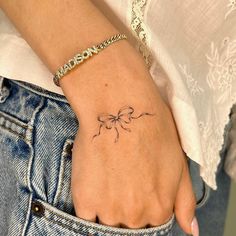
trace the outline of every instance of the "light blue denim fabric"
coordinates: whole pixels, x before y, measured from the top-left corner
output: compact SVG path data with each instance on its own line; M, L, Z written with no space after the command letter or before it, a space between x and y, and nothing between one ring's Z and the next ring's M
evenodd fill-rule
M72 200L70 184L71 172L71 151L76 133L79 128L79 122L64 96L53 93L34 85L5 78L0 83L0 194L0 236L54 236L58 235L101 236L127 236L131 235L150 236L180 236L185 235L178 226L174 216L164 225L142 229L126 229L106 226L81 219L75 216ZM200 221L201 235L208 236L222 236L222 231L228 198L229 180L220 168L218 176L218 192L212 191L205 185L199 175L198 166L190 160L190 170L198 203L197 215Z
M64 96L52 93L35 86L5 79L2 87L10 93L3 93L0 105L0 148L1 152L0 161L0 187L1 191L0 202L0 235L16 236L30 235L34 236L61 235L81 235L108 236L119 235L172 236L171 231L174 221L174 216L165 224L160 226L144 229L135 230L110 227L80 219L75 216L72 202L70 186L71 168L71 152L72 146L79 124L76 117Z

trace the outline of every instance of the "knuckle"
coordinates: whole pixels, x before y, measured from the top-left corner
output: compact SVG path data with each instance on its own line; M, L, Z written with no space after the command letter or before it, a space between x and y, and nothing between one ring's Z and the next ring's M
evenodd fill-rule
M121 223L121 225L126 227L129 228L138 228L143 227L143 226L141 218L137 218L137 217L133 215L134 216L129 217L125 222Z
M125 224L130 228L136 228L140 227L140 223L142 222L142 219L144 215L144 208L141 204L137 204L133 203L132 204L128 204L124 209L124 219L126 219L126 220Z
M101 224L109 226L118 227L119 227L119 221L114 218L116 217L111 217L111 215L107 216L98 216L98 223Z
M142 219L141 216L138 220L136 217L130 217L128 221L127 222L128 227L131 228L136 228L145 227L148 225L153 227L158 226L159 226L168 222L173 214L173 210L160 207L154 208L156 207L152 207L151 209L150 207L148 212L144 212L147 214L142 214ZM144 221L147 224L143 224Z

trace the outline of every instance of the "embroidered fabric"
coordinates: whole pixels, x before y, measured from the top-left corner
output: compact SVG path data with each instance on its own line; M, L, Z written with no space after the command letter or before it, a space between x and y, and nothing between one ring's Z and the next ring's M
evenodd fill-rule
M202 55L202 59L205 63L206 68L205 77L199 78L190 65L179 63L177 69L185 84L188 90L191 101L196 110L200 140L200 144L199 153L203 156L197 160L201 167L201 175L205 182L216 190L215 174L220 160L220 152L224 142L224 132L225 126L229 121L229 115L230 109L236 101L236 38L225 37L220 44L212 41L206 53ZM130 23L131 28L140 40L139 49L150 69L151 64L149 58L151 58L151 52L148 48L151 35L148 34L145 19L145 8L147 4L148 0L134 0L132 3L132 15ZM230 0L226 7L225 20L236 10L236 0ZM232 168L227 173L236 179L236 156L235 152L230 152L235 154L235 160L231 155L229 159L232 161L227 166ZM183 148L187 155L196 161L197 159L190 154L189 149L186 144L186 136L180 133L183 141ZM200 103L205 104L205 109L201 110ZM236 137L230 141L236 142ZM171 94L172 97L179 95ZM176 120L180 120L176 115ZM183 119L177 123L183 122ZM172 78L169 78L171 83ZM235 162L235 167L232 166Z
M228 8L228 10L225 15L225 19L234 11L236 10L236 0L229 0L229 2L227 6Z
M224 138L222 134L224 133L225 125L230 122L229 115L232 104L236 103L236 93L234 88L236 87L236 39L231 40L228 36L222 40L221 45L217 47L213 41L211 44L209 53L206 53L205 58L203 58L208 66L208 70L206 74L206 86L201 87L198 82L191 73L187 71L186 65L179 65L185 79L193 100L196 104L202 97L204 98L208 97L204 94L211 94L212 96L208 106L211 110L207 116L199 112L198 115L199 123L198 123L201 136L201 142L204 159L203 167L201 169L201 174L204 179L212 183L213 179L210 176L217 171L217 167L220 161L219 154L220 147L222 147L224 142ZM232 155L230 155L231 163L227 165L228 173L233 178L235 178L234 169L236 166L236 161L234 160ZM220 117L217 115L221 113L226 115ZM236 137L230 141L236 143ZM232 166L234 163L235 167Z

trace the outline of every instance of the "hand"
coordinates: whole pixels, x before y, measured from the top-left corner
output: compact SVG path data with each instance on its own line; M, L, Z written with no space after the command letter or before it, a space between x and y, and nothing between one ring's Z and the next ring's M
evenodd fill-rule
M181 147L173 118L170 109L163 101L160 96L157 88L145 67L138 59L130 60L135 64L127 69L127 59L116 52L122 59L123 64L119 64L119 70L113 70L114 76L110 75L110 67L103 68L102 74L86 74L86 83L77 76L77 71L70 77L61 81L62 85L73 109L77 115L80 123L80 127L75 139L73 148L72 171L72 195L77 216L83 219L96 222L97 216L100 224L129 228L142 228L148 226L155 226L165 223L174 212L180 225L186 233L191 234L191 222L194 216L195 202L185 154ZM74 88L78 88L76 100L69 91ZM111 68L117 68L117 64L111 64ZM82 66L79 71L83 74ZM94 77L100 78L95 82ZM67 83L68 87L63 84Z

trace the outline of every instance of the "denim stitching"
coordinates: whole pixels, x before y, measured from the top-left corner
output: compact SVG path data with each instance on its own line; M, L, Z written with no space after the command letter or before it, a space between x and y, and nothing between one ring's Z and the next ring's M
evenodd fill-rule
M24 136L20 134L15 132L12 130L1 125L0 125L3 129L8 131L22 139L26 141Z
M65 164L64 162L64 158L62 155L60 163L60 167L58 177L57 183L55 187L57 189L55 195L53 202L53 205L57 205L59 197L60 197L62 189L62 185L64 177L64 170L65 172L64 168Z
M69 104L69 103L65 96L47 90L36 85L32 84L22 81L12 80L11 78L11 82L12 82L22 87L27 89L28 90L41 96L42 96L58 101L64 102Z
M54 211L52 210L47 209L48 212L51 213L55 214L56 216L65 220L66 221L70 221L71 223L75 223L70 219L68 219L61 215L60 215ZM90 227L97 230L102 231L106 231L103 229L97 229L97 227L95 226L91 226L90 224L89 228ZM172 218L171 221L170 225L169 225L165 227L162 227L166 230L168 228L172 228L169 226L172 226ZM148 234L155 233L153 232L148 232L150 233L146 233ZM160 225L160 230L162 229ZM107 230L110 231L110 229ZM57 222L59 221L54 221ZM112 231L111 233L113 233ZM77 225L77 222L76 223Z
M115 230L107 229L103 229L92 225L86 226L88 225L83 225L83 223L78 222L74 222L73 219L69 219L64 216L59 214L52 210L47 208L48 207L44 205L45 208L48 213L53 215L53 214L60 219L61 219L76 225L82 224L81 226L84 228L89 227L91 230L91 228L102 233L103 232L112 234L116 234L118 233L121 235L138 235L138 233L142 233L146 235L153 235L158 236L156 235L161 235L161 232L164 232L165 234L169 232L173 226L174 220L174 214L172 217L166 224L161 225L156 228L158 229L140 229L139 228L140 232L120 232L120 230L126 230L124 229L113 229ZM77 230L71 226L67 225L57 221L58 220L48 218L48 216L45 216L45 218L54 222L55 223L60 224L63 228L64 226L69 227L74 229L72 230ZM150 232L144 232L148 230L152 231ZM159 232L155 232L155 230L159 230ZM81 229L79 230L83 230L85 229ZM88 231L87 228L86 231Z
M31 210L32 195L31 193L29 198L28 205L27 213L26 217L24 227L22 228L21 235L22 236L26 235L27 230L29 227L28 221L29 221Z
M34 141L32 137L33 135L33 130L35 118L36 116L39 112L44 106L45 102L44 103L44 99L42 99L32 115L30 120L26 136L29 141L28 144L30 148L31 152L30 157L28 161L27 168L27 184L28 188L31 193L29 199L28 210L27 214L28 213L26 217L24 227L21 229L24 229L24 235L22 232L22 236L27 235L26 234L26 232L29 227L30 216L31 210L31 205L33 196L32 195L33 191L31 183L32 167L34 159L34 152L35 152L33 144Z
M0 112L0 118L4 119L3 120L3 121L0 125L3 128L18 136L23 139L27 139L25 135L27 129L31 129L32 128L27 126L29 125L23 123L20 121L12 117L12 118L8 115L2 112ZM10 122L10 126L8 127L6 127L6 121ZM12 127L13 123L16 127L16 129L15 131ZM22 129L17 132L17 127L21 129Z
M11 117L7 114L2 112L1 110L0 112L0 116L1 116L13 123L14 123L19 126L25 129L29 128L28 127L28 125L15 118Z
M64 228L67 228L71 230L76 233L80 233L80 231L83 231L85 233L90 233L89 230L93 230L94 232L99 234L102 233L106 233L112 235L117 235L117 234L126 236L131 235L129 236L143 234L146 236L151 235L149 236L154 236L163 235L169 233L173 225L173 222L171 218L171 224L162 229L158 229L157 228L158 232L143 232L142 231L138 232L115 232L115 228L113 232L111 229L104 230L106 229L97 228L96 226L86 226L84 225L78 226L82 228L78 229L73 228L73 226L70 226L66 224L61 223L61 222L54 219L51 219L45 216L44 218L47 220L57 224ZM49 212L54 214L59 218L61 218L68 222L69 221L73 224L75 224L75 222L60 215L55 212L48 209L47 209ZM147 229L143 229L143 231L144 231L148 230ZM89 227L88 229L85 227Z
M72 227L68 225L66 225L60 222L50 219L46 217L45 218L46 220L52 223L55 223L64 228L66 228L76 233L79 233L81 236L80 232L77 231L79 230L76 230Z
M65 166L66 156L67 154L66 149L67 145L71 144L73 141L71 139L67 139L64 144L63 147L63 149L61 157L61 162L60 169L59 178L57 186L58 186L58 190L55 195L54 202L53 200L53 205L56 205L58 202L58 200L61 194L62 189L65 183L64 182Z
M28 183L28 187L31 192L33 192L33 189L31 185L31 181L30 180L33 173L32 172L32 167L35 155L34 154L35 152L33 144L34 141L32 137L33 137L33 128L28 136L29 136L30 144L31 145L29 145L32 151L31 157L30 158L28 162L28 177L27 175ZM30 123L30 127L34 127L34 124L36 116L44 106L45 104L45 102L43 98L40 102L40 103L36 109L35 110L31 118Z

